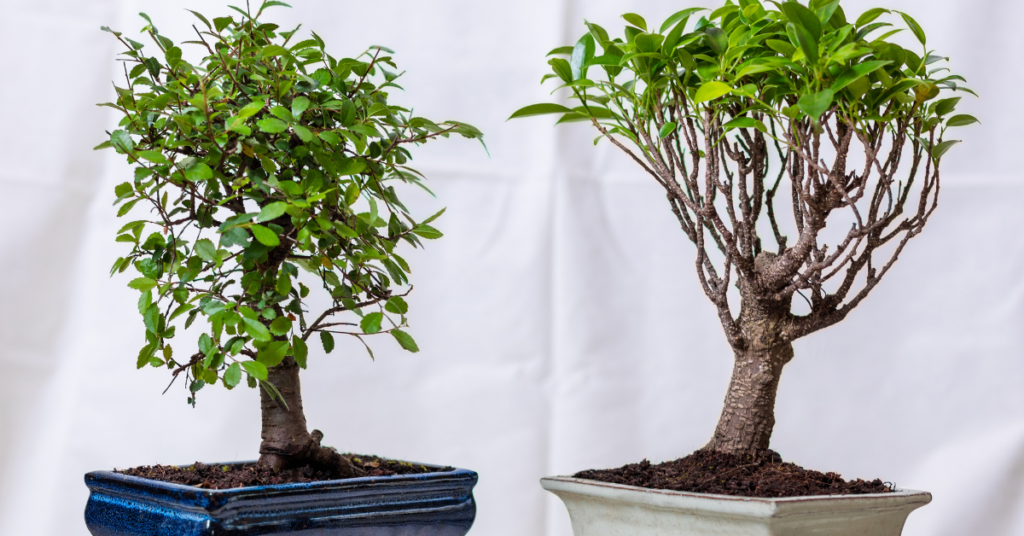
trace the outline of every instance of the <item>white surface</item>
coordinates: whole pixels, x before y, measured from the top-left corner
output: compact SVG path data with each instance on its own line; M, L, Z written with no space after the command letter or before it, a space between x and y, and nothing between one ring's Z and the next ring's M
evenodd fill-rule
M538 86L548 50L579 37L583 17L621 31L620 13L638 11L653 21L692 4L689 0L511 1L450 0L353 2L295 0L295 9L277 11L283 23L303 21L339 56L379 43L396 49L407 93L396 97L427 117L463 119L485 130L492 157L468 140L445 141L418 151L418 161L439 199L411 192L411 204L421 215L449 207L439 226L448 236L409 257L415 269L411 319L422 353L411 356L380 340L375 363L352 344L326 357L315 351L304 379L308 420L340 449L450 464L480 471L478 536L567 536L570 529L564 507L536 484L540 476L685 455L704 444L712 432L731 368L731 357L711 307L698 287L689 246L656 186L607 144L592 147L593 133L581 124L555 129L548 118L504 122L514 109L547 99L550 88ZM163 32L184 41L189 6L219 16L223 2L208 0L0 0L0 117L0 179L4 187L0 220L0 442L0 535L83 536L86 490L80 476L88 470L154 463L252 459L259 441L257 393L203 391L198 409L189 408L179 384L165 396L166 373L134 370L142 327L126 277L108 279L106 270L123 249L112 240L119 224L110 206L114 186L130 173L114 154L92 152L116 118L91 104L111 99L117 46L100 24L133 32L142 26L136 12L149 12ZM1019 536L1024 533L1024 193L1020 158L1024 135L1021 106L1024 3L1013 0L843 0L850 13L884 3L911 12L928 31L929 40L984 97L961 105L985 123L960 131L965 142L946 157L941 209L874 294L845 323L801 341L782 381L774 445L788 460L851 477L882 478L903 487L934 491L936 504L911 516L906 536Z
M563 501L571 518L574 536L812 536L827 534L831 536L900 536L908 515L932 500L927 492L905 490L885 495L839 496L819 496L802 498L758 499L648 489L562 477L541 479L541 485Z

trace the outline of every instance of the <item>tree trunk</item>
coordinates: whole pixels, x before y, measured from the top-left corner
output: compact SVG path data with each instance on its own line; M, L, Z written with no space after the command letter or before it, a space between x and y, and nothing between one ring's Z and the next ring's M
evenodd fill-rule
M743 343L734 347L735 360L733 372L721 415L713 437L704 449L738 455L762 453L768 449L775 422L774 410L779 381L783 368L795 355L786 331L792 323L791 298L772 302L758 298L747 283L741 280L739 285L741 296L741 312L737 320Z
M774 410L779 380L783 367L793 356L792 344L786 343L767 349L749 348L735 351L735 362L732 376L722 412L712 440L704 449L735 454L756 454L768 450L775 421Z
M271 396L265 388L261 389L262 435L260 464L283 471L306 465L310 465L332 471L342 478L361 476L363 472L334 450L320 445L323 435L319 430L308 431L302 404L299 368L292 357L287 357L282 363L268 371L268 382L277 388L283 400Z

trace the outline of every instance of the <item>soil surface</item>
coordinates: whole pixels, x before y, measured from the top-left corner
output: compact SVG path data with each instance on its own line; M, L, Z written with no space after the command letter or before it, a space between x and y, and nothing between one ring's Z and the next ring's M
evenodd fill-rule
M823 473L806 469L791 463L785 463L777 453L769 451L762 455L742 457L709 451L698 451L684 458L655 465L646 460L615 469L582 471L576 474L576 478L648 488L723 495L772 498L820 495L843 495L885 493L892 491L892 486L878 479L871 481L858 480L846 481L837 473Z
M196 461L194 465L184 467L159 465L138 467L124 470L115 470L116 473L207 489L231 489L244 487L337 480L341 479L336 475L324 470L307 466L287 471L276 471L253 463L234 465L207 465ZM451 467L436 469L425 466L361 455L345 455L355 466L366 472L366 476L387 476L451 471Z

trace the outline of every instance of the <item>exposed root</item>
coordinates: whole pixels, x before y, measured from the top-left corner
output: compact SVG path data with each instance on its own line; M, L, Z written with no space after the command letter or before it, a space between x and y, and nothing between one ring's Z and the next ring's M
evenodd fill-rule
M260 464L271 468L277 471L288 471L308 465L335 474L339 478L353 478L366 476L365 471L353 465L350 460L330 447L320 446L324 434L320 431L315 429L312 433L308 434L304 443L294 444L287 451L265 447L261 448Z

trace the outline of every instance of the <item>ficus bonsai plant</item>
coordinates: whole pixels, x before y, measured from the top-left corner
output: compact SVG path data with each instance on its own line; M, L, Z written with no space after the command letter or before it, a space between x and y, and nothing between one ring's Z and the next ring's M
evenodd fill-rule
M433 122L390 100L400 76L389 49L374 46L357 58L335 58L317 34L299 40L298 28L287 30L261 19L266 9L287 4L267 0L256 10L233 7L232 16L209 19L196 11L191 40L178 45L159 32L148 16L142 32L154 45L146 46L106 27L127 49L121 54L126 78L114 102L103 104L120 112L119 126L100 147L112 147L134 167L134 178L115 187L118 216L131 219L116 235L128 252L114 262L111 273L137 272L128 285L139 292L140 335L145 341L136 361L139 368L153 367L184 378L193 406L201 389L218 385L230 390L244 384L260 390L262 418L261 464L280 471L307 465L326 468L341 476L358 476L362 473L335 450L320 445L322 433L307 429L299 381L314 339L331 353L337 336L353 337L370 349L370 336L384 335L411 353L419 349L406 329L410 267L400 254L404 244L414 247L443 235L430 224L440 215L416 219L400 199L397 184L423 186L424 177L411 167L411 147L454 134L483 141L480 131L462 122ZM321 294L330 305L315 310L311 300ZM182 47L197 52L198 61L188 61Z
M941 159L956 142L948 129L976 123L975 117L953 114L960 99L953 92L974 93L943 65L946 59L929 48L924 30L909 14L874 8L855 18L845 13L838 0L785 1L730 0L713 12L694 7L674 14L660 26L650 26L639 14L625 14L625 37L612 38L603 27L590 23L576 45L553 50L549 78L567 92L572 106L550 103L527 106L511 117L558 114L560 123L586 121L614 146L626 154L663 188L668 204L686 237L696 246L695 269L704 293L714 305L734 357L734 368L718 424L704 450L747 456L767 452L775 421L774 408L781 372L794 356L793 342L842 321L877 288L911 240L922 232L939 202Z

